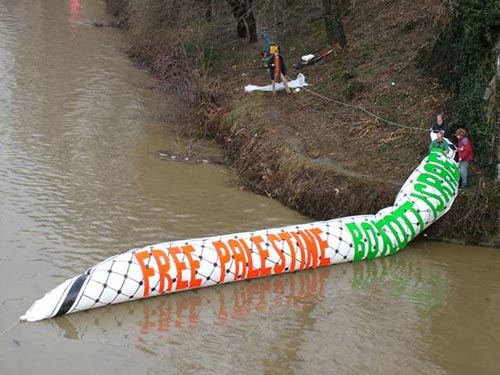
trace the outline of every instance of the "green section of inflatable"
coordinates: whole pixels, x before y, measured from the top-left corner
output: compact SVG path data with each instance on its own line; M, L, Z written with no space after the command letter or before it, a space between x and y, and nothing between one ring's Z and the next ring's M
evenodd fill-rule
M442 151L434 148L429 155L422 167L418 169L412 189L405 193L406 200L396 203L392 210L383 210L384 214L371 220L361 223L351 223L345 224L353 239L354 252L354 261L369 259L394 253L403 248L413 239L424 230L428 221L422 215L424 206L427 213L430 209L433 221L437 220L450 206L456 194L458 188L459 174L457 163L444 156Z

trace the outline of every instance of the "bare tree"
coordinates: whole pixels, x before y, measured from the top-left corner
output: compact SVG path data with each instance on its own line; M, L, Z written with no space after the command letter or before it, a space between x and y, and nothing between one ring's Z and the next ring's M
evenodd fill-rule
M339 4L339 0L322 0L324 11L324 18L327 37L332 46L338 49L345 49L347 45L347 40L344 31L343 24L341 18L341 12Z
M214 14L213 13L213 0L196 0L201 3L202 3L202 5L205 9L205 19L209 22L211 22L213 19Z
M256 21L253 12L253 0L227 0L232 9L233 15L236 20L237 24L237 33L238 37L243 38L249 38L249 43L254 43L258 40L257 36L257 32Z

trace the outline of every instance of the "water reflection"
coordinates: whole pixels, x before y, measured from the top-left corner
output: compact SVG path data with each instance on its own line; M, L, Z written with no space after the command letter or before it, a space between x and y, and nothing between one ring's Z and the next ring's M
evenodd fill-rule
M344 294L348 290L354 295L363 295L367 293L382 294L391 299L407 302L424 310L446 304L446 281L423 267L413 259L403 256L392 256L372 261L339 265L291 274L277 276L186 292L120 305L113 306L56 319L53 321L63 325L67 323L81 325L87 323L90 316L97 316L104 319L112 315L119 326L124 325L132 314L135 322L139 322L138 333L144 343L148 337L152 339L178 328L194 330L207 325L221 327L237 322L247 321L258 315L272 315L277 308L283 308L290 312L304 312L325 298L340 293Z
M429 312L430 322L425 338L435 354L436 362L449 373L458 374L497 374L500 367L500 362L496 348L500 348L500 280L498 276L500 269L500 253L499 249L476 248L446 244L439 244L439 248L432 244L421 244L432 252L432 262L438 270L441 277L445 276L447 282L445 290L446 294L445 303L434 308Z
M70 31L74 31L78 28L78 24L77 21L79 20L80 16L80 10L81 6L80 4L80 0L70 0L69 3L69 16L67 22L68 28Z
M331 271L328 267L312 271L305 271L289 275L282 275L192 291L140 301L93 310L81 314L64 316L52 320L64 330L65 337L76 339L81 339L86 330L85 325L90 319L95 323L112 315L117 327L123 327L132 315L135 322L139 322L137 339L141 342L153 342L163 334L179 328L191 330L196 330L204 326L224 327L235 322L245 322L260 314L265 315L272 315L275 308L286 308L291 310L300 311L317 303L324 294Z
M104 342L115 342L118 336L123 344L149 354L163 356L177 352L203 353L200 358L190 357L190 364L202 365L221 355L221 350L237 357L243 351L251 363L257 363L258 373L300 373L308 369L319 374L332 363L329 351L334 350L335 361L345 361L340 368L350 368L352 357L361 358L354 367L358 370L368 365L382 371L398 365L400 358L407 356L412 366L419 371L437 371L436 365L429 359L416 358L413 352L416 346L426 355L431 347L425 336L431 321L431 314L437 307L445 305L447 296L446 278L436 278L436 268L427 266L418 251L354 264L346 264L203 289L98 309L53 319L68 338ZM374 337L380 340L380 347L372 348ZM176 366L188 365L182 360L176 360ZM244 364L243 372L253 367ZM391 352L384 351L383 347L391 347ZM226 371L226 367L219 367L219 371Z
M72 18L77 18L79 17L80 9L80 0L70 0L70 14Z
M385 293L395 299L409 301L419 309L426 311L435 307L444 306L447 302L447 284L446 275L436 273L430 274L421 264L415 264L416 257L396 256L393 256L383 259L379 262L361 262L353 264L354 272L353 288L362 290L366 289L377 288L381 292Z
M307 332L313 331L316 319L311 315L325 294L328 280L333 270L325 268L312 271L305 271L290 275L283 275L192 291L90 311L81 314L65 316L51 320L61 329L65 337L85 341L114 342L120 336L122 344L151 355L172 357L172 366L186 374L186 369L208 366L221 356L238 358L240 352L248 355L247 361L239 366L240 373L248 373L253 367L253 360L259 362L264 374L285 368L292 375L294 362L302 361L298 350L309 340ZM221 364L219 359L214 367L225 374L230 372L231 360ZM196 358L179 354L187 351L196 354ZM271 361L268 356L261 355L268 352L277 358Z
M351 264L345 264L191 291L92 310L47 321L51 325L56 325L64 337L102 345L120 345L169 362L167 369L190 374L209 369L229 374L237 365L241 373L328 373L332 366L341 373L374 373L399 374L403 362L408 369L407 374L439 373L469 374L473 370L478 373L493 373L499 362L491 348L499 343L500 280L493 275L498 269L498 253L482 249L465 262L450 262L453 256L463 260L471 251L464 247L429 246L418 244L391 257ZM475 281L464 279L462 267L475 276ZM484 262L489 258L497 263Z

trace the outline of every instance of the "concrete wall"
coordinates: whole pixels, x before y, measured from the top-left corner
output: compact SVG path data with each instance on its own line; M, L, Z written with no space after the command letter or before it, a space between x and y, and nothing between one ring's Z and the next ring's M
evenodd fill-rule
M494 153L495 160L491 160L497 167L497 182L500 182L500 40L495 49L497 55L496 66L496 72L485 91L483 99L488 102L488 109L487 120L490 126L494 129L492 143L497 146L496 153Z

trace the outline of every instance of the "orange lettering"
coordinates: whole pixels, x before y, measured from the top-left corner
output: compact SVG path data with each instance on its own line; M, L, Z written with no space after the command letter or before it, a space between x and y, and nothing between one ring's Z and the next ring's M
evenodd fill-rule
M158 269L159 275L159 287L158 292L163 293L165 289L165 279L169 280L168 281L167 290L170 291L172 286L172 280L168 272L170 268L170 262L164 251L156 249L151 251L151 252L156 261Z
M149 283L149 278L153 276L154 276L155 272L149 265L144 263L144 260L150 258L150 253L147 251L143 251L141 252L135 253L135 256L141 268L143 275L144 288L144 292L143 296L146 297L150 294Z
M290 251L291 261L290 267L289 271L292 272L295 270L296 264L296 256L295 247L292 242L290 233L286 232L283 232L279 234L279 235L282 240L286 241Z
M247 261L245 256L245 252L238 240L234 239L230 239L227 241L229 246L232 251L235 264L235 269L234 280L245 279L246 277L247 265ZM240 270L241 267L241 272Z
M222 283L224 282L226 274L226 265L230 260L230 254L228 249L226 245L221 241L214 241L213 244L215 249L218 254L218 255L220 262L221 271L220 272L220 278L219 282Z
M320 233L321 235L323 233L321 229L317 228L314 228L310 230L311 232L315 237L319 245L321 257L319 266L323 266L330 265L331 259L326 257L325 252L325 251L328 247L328 245L327 241L320 237Z
M261 243L265 240L260 236L252 236L250 239L252 242L256 247L260 255L261 264L260 269L260 276L266 276L271 274L271 268L265 266L266 260L269 256L269 253L267 249L263 249L261 245Z
M259 277L260 274L259 269L255 269L253 265L252 251L251 250L244 239L240 239L239 241L246 253L248 261L247 274L247 278L255 278Z
M280 258L281 262L276 264L274 268L274 273L278 273L276 274L282 273L285 267L286 260L284 254L280 248L276 245L276 242L280 242L281 241L279 237L275 234L268 234L268 239L270 242L272 246Z
M316 268L317 266L317 261L318 253L316 243L314 239L314 236L308 231L310 230L302 230L304 231L299 231L299 233L304 240L306 247L308 256L307 261L307 268Z
M291 232L292 237L293 236L297 243L299 247L300 251L300 261L299 270L301 270L305 269L306 265L306 250L303 242L298 233L294 232Z
M188 260L190 268L191 274L190 287L193 288L200 287L201 285L202 280L197 278L196 277L200 264L199 260L197 260L193 259L191 252L195 251L194 247L191 245L186 245L181 247Z
M177 257L183 252L177 247L173 247L168 250L169 251L176 265L177 271L177 275L176 290L182 290L188 288L188 287L189 286L188 281L182 279L182 271L186 269L186 264Z

